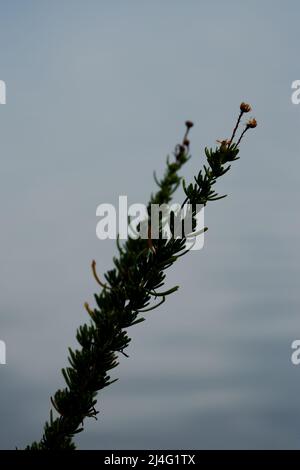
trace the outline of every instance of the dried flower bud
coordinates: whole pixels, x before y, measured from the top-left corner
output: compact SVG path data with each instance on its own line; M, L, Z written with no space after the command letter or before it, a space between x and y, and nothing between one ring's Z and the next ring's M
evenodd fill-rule
M189 139L186 138L183 143L184 146L189 147L190 143Z
M179 161L185 153L185 149L184 145L180 144L177 144L174 151L174 155L176 159L176 161Z
M175 148L175 155L179 155L183 153L185 150L183 145L181 144L177 144Z
M240 105L240 108L241 112L246 113L250 112L252 108L251 107L250 105L244 102L243 101Z
M193 122L192 122L188 120L188 121L185 122L186 127L189 129L193 127L194 126Z
M246 125L247 128L255 128L257 127L257 123L256 119L253 118L249 120Z

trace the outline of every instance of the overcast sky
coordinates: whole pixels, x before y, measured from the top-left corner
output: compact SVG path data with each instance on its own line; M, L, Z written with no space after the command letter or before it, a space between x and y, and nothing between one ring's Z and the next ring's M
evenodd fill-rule
M127 195L129 203L146 202L154 189L153 170L162 175L166 156L181 139L186 118L194 121L191 146L193 157L182 173L190 182L203 163L204 147L229 136L242 101L250 102L260 126L244 138L240 159L218 185L218 191L229 196L206 207L205 222L208 227L203 250L189 254L168 271L167 287L179 284L180 288L161 308L148 314L147 321L130 329L132 344L112 376L121 379L99 395L99 421L86 421L86 429L77 439L79 447L100 449L169 448L300 448L300 367L291 365L291 341L300 338L299 279L300 272L299 243L300 106L291 104L291 83L300 78L298 53L300 5L298 1L254 0L250 2L211 0L118 1L76 0L0 0L0 79L7 83L7 105L0 105L0 140L1 152L0 197L1 228L0 233L0 337L7 345L7 365L0 365L0 448L22 447L41 437L43 424L49 415L50 395L64 384L60 369L66 365L67 346L76 346L75 329L88 319L82 303L92 300L97 288L90 273L90 261L95 258L100 273L110 269L115 243L96 239L96 207L103 202L116 203L119 195Z

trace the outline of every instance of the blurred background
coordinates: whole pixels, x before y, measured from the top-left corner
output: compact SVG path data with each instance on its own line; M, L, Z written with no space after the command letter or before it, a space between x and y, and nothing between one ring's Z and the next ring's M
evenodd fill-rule
M49 415L51 395L64 384L60 369L67 364L67 346L76 347L75 329L88 319L82 303L91 302L97 289L90 270L91 259L96 259L99 274L112 267L115 243L96 239L96 207L103 202L117 204L119 195L128 195L128 203L146 202L154 189L153 170L162 175L166 156L182 138L186 118L196 123L191 133L192 158L182 172L188 182L204 162L204 147L230 136L242 100L250 103L260 126L247 134L242 146L241 158L218 184L218 192L230 195L225 199L208 205L205 214L206 233L204 248L180 259L168 273L167 286L181 285L160 309L147 313L147 321L131 328L130 359L120 357L120 366L111 373L120 380L99 394L99 421L87 420L85 430L76 440L81 449L277 449L300 448L300 368L291 364L291 342L300 338L299 249L300 107L291 103L291 83L300 78L298 53L300 4L295 0L284 1L270 0L235 1L131 0L122 1L76 0L0 0L0 78L7 83L7 104L0 106L1 171L0 176L0 339L7 343L7 364L0 366L0 448L22 447L41 437L42 428ZM176 200L183 200L179 191Z

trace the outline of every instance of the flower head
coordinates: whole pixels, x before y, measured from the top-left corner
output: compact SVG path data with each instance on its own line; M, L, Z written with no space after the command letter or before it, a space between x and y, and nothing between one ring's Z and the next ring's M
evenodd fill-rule
M194 125L192 121L187 120L185 123L186 127L189 129L193 127Z
M249 120L248 121L246 125L247 128L256 128L257 126L257 122L255 118L253 118Z
M244 102L243 101L240 105L240 108L241 112L246 113L250 112L252 108L251 109L251 105Z

